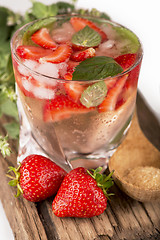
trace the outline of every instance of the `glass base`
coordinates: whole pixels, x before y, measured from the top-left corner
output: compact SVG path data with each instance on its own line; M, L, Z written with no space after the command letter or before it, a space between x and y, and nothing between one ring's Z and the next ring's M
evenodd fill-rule
M19 98L18 97L17 105L18 105L20 124L19 148L18 154L17 161L19 163L23 161L23 159L32 154L35 154L42 155L49 158L68 172L74 168L79 167L83 167L89 169L91 169L96 168L100 166L102 167L102 171L106 170L110 158L116 150L115 146L113 146L113 149L109 150L106 149L100 150L90 154L82 154L71 152L64 151L63 153L63 150L61 152L57 150L56 154L55 155L47 153L39 144L34 137L32 133L31 128L26 116ZM58 138L56 144L59 144ZM62 149L61 146L60 145L59 149Z

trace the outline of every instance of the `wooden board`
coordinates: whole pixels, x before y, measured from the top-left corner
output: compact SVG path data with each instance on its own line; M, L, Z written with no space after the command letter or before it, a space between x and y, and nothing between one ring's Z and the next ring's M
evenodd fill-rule
M10 157L5 159L0 155L0 174L1 178L0 193L0 197L15 238L15 240L71 240L117 240L121 239L128 240L146 240L148 239L153 240L160 239L160 202L142 203L132 199L126 195L115 185L112 189L115 195L108 204L106 211L100 216L89 219L67 218L57 218L52 212L51 206L53 198L47 200L37 204L31 203L21 197L17 199L14 196L16 190L8 185L8 179L5 175L9 165L16 165L16 154L17 156L16 147L17 143L12 140L11 144L13 151ZM0 131L3 132L2 124L0 124ZM143 149L139 149L139 151L143 151ZM3 119L4 122L7 119Z

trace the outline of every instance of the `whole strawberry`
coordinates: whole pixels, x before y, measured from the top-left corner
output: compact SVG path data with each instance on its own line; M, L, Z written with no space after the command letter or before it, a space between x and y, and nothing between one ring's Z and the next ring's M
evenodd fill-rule
M28 200L34 202L38 202L47 198L57 193L58 190L64 177L67 173L64 170L49 159L43 156L39 155L30 155L24 159L17 169L13 168L14 167L9 167L9 172L12 171L16 174L16 178L10 181L8 185L15 186L17 185L17 197L21 194L23 194L23 197Z
M111 178L112 172L109 176L103 175L99 173L102 168L99 168L95 170L92 170L93 174L89 171L82 167L77 167L79 168L74 169L66 175L64 179L52 204L52 209L55 215L59 217L74 217L87 218L99 215L105 211L107 204L107 192L108 188L112 186L113 182Z

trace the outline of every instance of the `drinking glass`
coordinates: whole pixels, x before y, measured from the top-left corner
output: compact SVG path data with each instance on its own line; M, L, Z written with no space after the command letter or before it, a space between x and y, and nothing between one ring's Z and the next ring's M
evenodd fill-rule
M139 41L139 47L136 53L136 59L133 65L126 70L112 77L107 77L106 79L81 81L77 80L66 80L54 76L53 71L63 71L66 67L66 62L61 63L56 65L50 69L51 63L47 65L28 60L26 64L17 54L16 50L18 46L22 44L22 39L26 31L36 23L32 22L20 28L14 35L11 42L11 46L13 65L16 82L16 86L18 98L17 102L20 122L20 132L18 161L22 161L27 155L34 154L40 154L48 157L68 171L73 168L80 166L87 168L95 168L101 166L105 169L110 158L124 139L129 129L134 111L136 102L137 86L142 57L142 48ZM101 81L108 87L108 94L113 95L111 101L114 102L110 108L106 109L103 103L93 107L88 108L79 103L75 102L68 97L67 86L74 89L80 89L84 92L89 86L91 87ZM116 57L117 52L110 39L107 46L103 43L96 55L100 55L111 56L112 54ZM94 18L88 18L102 25L103 29L110 27L123 28L120 25L104 19ZM54 25L59 26L65 23L71 16L62 16L52 17ZM115 87L118 82L124 83L118 95ZM54 111L55 104L59 107L59 111ZM67 35L67 29L64 28L64 35ZM94 89L91 97L94 98ZM110 35L109 30L106 30L108 35ZM108 46L112 43L112 49ZM78 94L77 92L77 98L80 98Z

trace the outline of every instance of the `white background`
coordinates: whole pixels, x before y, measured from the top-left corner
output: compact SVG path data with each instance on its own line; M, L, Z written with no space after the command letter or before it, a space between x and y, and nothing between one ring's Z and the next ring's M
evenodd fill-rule
M80 7L90 9L94 7L101 11L108 13L113 20L129 28L138 35L143 45L144 53L143 61L140 75L138 88L143 95L148 105L151 109L157 118L160 120L160 29L160 25L159 0L136 0L132 1L124 0L78 0L77 7ZM5 6L10 8L17 12L21 12L22 13L31 6L31 2L28 0L0 0L0 6ZM14 240L11 230L5 216L1 203L0 204L0 240ZM56 2L57 1L51 0L41 0L41 2L48 4Z

